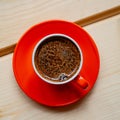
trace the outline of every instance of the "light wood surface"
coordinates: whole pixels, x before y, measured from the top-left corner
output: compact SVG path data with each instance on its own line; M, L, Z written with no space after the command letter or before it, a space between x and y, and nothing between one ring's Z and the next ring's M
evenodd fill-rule
M82 27L92 24L96 22L98 22L102 20L106 19L113 16L120 14L120 6L118 6L113 8L112 8L101 12L93 15L91 16L89 16L85 18L75 21L75 23L81 26ZM8 54L13 52L17 43L14 43L14 44L7 46L3 48L0 48L0 57Z
M32 26L42 21L44 21L50 19L61 19L68 20L73 22L80 19L97 13L114 7L120 5L120 0L34 0L0 0L0 48L2 48L13 44L17 42L26 30L27 30Z
M40 105L33 101L24 94L17 84L15 80L12 68L12 58L13 54L10 54L0 58L0 120L57 120L111 120L119 120L120 118L120 15L116 16L97 23L84 27L84 29L88 31L95 41L98 47L100 55L101 63L100 71L98 79L94 87L90 93L81 101L69 106L60 108L51 108Z

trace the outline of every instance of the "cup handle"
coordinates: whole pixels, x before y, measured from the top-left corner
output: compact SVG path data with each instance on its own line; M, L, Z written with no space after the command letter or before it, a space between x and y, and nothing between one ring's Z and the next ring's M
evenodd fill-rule
M82 88L83 89L87 89L89 87L89 83L84 77L80 76L78 76L77 80L76 80L73 82L72 83L74 86L81 89Z
M80 86L81 88L86 89L89 85L88 81L84 78L80 76L77 81L77 82Z

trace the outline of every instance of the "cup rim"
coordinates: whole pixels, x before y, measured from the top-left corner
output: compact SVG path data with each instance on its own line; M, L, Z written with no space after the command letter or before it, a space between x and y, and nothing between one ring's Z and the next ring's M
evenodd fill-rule
M83 62L83 56L82 51L80 47L76 41L74 39L67 35L58 33L53 33L55 34L50 34L42 38L35 46L33 50L32 57L32 65L36 74L37 74L39 78L40 78L44 81L50 84L59 85L67 83L75 79L80 72L82 68ZM67 38L73 42L76 46L78 49L80 54L80 58L81 58L79 67L77 71L72 77L65 81L59 82L55 82L51 80L51 81L46 79L39 74L39 72L38 72L34 62L35 54L37 49L42 42L48 38L53 37L54 36L59 36Z

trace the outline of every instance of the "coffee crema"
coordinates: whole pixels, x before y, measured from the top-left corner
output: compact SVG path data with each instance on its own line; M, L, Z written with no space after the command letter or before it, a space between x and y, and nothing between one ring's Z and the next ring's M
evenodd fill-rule
M74 43L72 41L65 37L59 36L53 36L49 38L46 38L38 47L36 51L34 60L35 64L35 66L40 75L44 78L48 80L56 81L57 82L69 80L77 71L79 67L81 59L79 50L78 49Z

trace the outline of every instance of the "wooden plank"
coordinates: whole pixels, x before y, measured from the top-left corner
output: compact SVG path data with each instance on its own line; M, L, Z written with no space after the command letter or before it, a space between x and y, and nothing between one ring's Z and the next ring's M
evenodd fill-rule
M118 6L113 8L112 8L102 12L96 14L85 18L77 21L75 21L75 23L83 27L89 25L89 24L93 24L94 23L108 18L116 15L120 14L120 6ZM0 57L8 54L13 52L16 45L17 44L14 44L7 47L3 48L0 48Z
M36 0L36 2L35 2L32 0L0 0L0 48L3 48L13 44L17 42L26 30L27 30L32 26L41 22L44 21L52 19L58 19L67 20L73 22L87 17L109 9L117 6L120 5L120 0L75 0L51 0L53 1L47 0Z
M0 57L8 54L14 52L15 46L16 48L16 44L17 43L13 44L4 48L1 48L0 51Z
M119 27L120 23L120 14L100 22L84 27L85 30L88 31L95 41L99 50L101 62L99 75L95 85L94 87L86 97L78 102L69 106L56 108L52 107L46 107L33 101L26 95L24 93L19 87L16 83L14 73L13 75L12 60L13 54L10 54L0 58L0 120L119 120L120 118L120 31ZM29 81L23 81L27 88L27 82L31 82ZM26 74L30 71L22 71ZM23 78L24 80L24 75Z
M113 16L120 14L120 6L116 6L118 7L115 7L111 9L101 12L91 16L85 18L77 21L75 23L83 27L89 25L90 24L94 24L92 23L98 22L102 20L106 19Z

